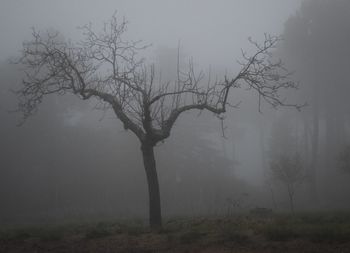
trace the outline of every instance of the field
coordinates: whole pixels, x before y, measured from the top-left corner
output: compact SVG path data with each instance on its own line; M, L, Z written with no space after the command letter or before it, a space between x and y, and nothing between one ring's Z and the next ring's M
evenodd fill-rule
M51 252L119 252L123 253L132 252L148 253L155 252L209 252L228 253L232 252L243 253L263 253L274 252L278 253L301 252L329 252L350 253L350 213L301 213L294 215L280 214L262 215L240 215L222 218L177 218L165 220L163 228L152 232L141 220L125 221L108 221L85 224L72 224L29 227L3 228L0 235L0 252L24 252L28 253Z

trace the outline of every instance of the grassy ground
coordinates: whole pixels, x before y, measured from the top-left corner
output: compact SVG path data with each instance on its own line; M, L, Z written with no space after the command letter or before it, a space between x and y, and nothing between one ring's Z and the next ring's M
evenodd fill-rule
M264 217L260 217L248 215L243 215L227 218L202 218L188 219L182 218L166 220L162 229L152 231L140 221L116 222L104 222L89 224L71 224L56 226L27 227L12 229L3 229L0 233L0 252L85 252L138 252L142 253L149 252L240 252L244 253L255 252L263 253L272 252L281 253L296 252L329 252L350 253L350 213L301 213L293 216L281 214Z

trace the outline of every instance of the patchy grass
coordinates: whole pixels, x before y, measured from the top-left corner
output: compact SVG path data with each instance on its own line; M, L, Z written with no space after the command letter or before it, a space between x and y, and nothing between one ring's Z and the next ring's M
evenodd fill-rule
M26 227L14 229L4 229L0 231L0 252L11 252L12 247L17 249L12 252L35 252L34 247L45 247L42 251L59 252L88 252L199 252L203 249L209 248L216 252L226 252L237 247L243 252L281 252L281 245L292 245L289 247L312 247L308 252L316 252L314 248L318 248L317 252L332 252L334 245L339 245L340 249L346 249L343 253L350 248L350 213L301 213L296 215L279 214L268 217L255 217L247 214L229 218L183 218L171 219L164 221L164 226L160 229L152 231L141 220L88 223L90 224L70 224L58 226L48 226ZM19 245L22 245L23 250L18 250ZM299 252L297 250L285 252Z
M263 228L263 234L268 240L275 241L285 241L297 238L298 237L294 230L290 226L277 224L270 224Z
M231 242L239 244L245 244L249 242L250 240L250 235L248 230L247 230L243 227L236 226L231 224L227 224L222 227L220 232L219 235L225 243L226 242Z
M292 216L286 215L282 215L275 217L268 225L261 227L260 231L268 240L277 241L284 241L296 239L302 239L320 243L324 242L329 243L333 242L337 243L346 242L350 242L350 215L343 213L318 213L314 214L310 213L302 214Z
M101 238L113 235L114 233L118 233L120 231L118 226L114 226L116 225L113 223L110 224L105 222L101 222L97 224L97 225L89 227L86 231L85 234L85 238L90 239Z
M197 241L205 235L206 234L197 230L192 230L190 231L185 232L179 236L180 243L186 244L193 243L197 242Z
M63 227L47 226L43 226L45 227L28 227L17 229L11 229L3 231L0 232L0 240L2 241L6 240L15 241L19 241L33 238L38 239L42 241L55 241L62 240L66 229Z

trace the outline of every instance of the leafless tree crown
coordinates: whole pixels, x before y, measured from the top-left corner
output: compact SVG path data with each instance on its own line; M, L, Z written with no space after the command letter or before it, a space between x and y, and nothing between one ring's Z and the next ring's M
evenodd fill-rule
M245 87L254 91L258 94L259 100L264 100L274 107L283 106L291 106L300 109L298 105L285 103L280 94L281 90L298 87L295 83L291 81L290 74L284 67L282 62L271 57L271 52L279 42L281 38L267 35L262 44L249 40L256 48L256 53L250 56L243 52L243 60L239 63L241 67L239 72L232 78L225 77L221 80L212 81L202 73L196 74L192 62L184 73L177 64L177 79L173 82L163 82L156 74L154 66L146 65L140 56L140 52L148 47L141 41L125 40L125 33L127 29L127 20L120 20L114 15L104 27L100 33L96 32L90 24L81 27L84 37L82 41L78 43L69 42L61 38L60 33L49 31L44 34L33 29L33 39L23 44L22 56L18 62L25 66L26 70L22 88L17 91L20 98L19 108L24 114L25 118L32 114L40 103L45 95L55 93L63 94L70 91L83 99L96 98L107 106L112 108L124 125L125 129L130 129L142 141L147 141L154 145L168 137L175 122L181 113L191 110L207 110L217 115L225 113L228 106L236 106L230 101L230 91L236 88Z

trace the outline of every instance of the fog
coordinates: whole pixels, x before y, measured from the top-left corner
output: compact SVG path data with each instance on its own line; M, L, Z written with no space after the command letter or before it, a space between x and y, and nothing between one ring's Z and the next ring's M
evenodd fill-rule
M228 107L223 122L207 110L184 112L176 121L169 137L157 143L154 149L158 176L163 217L209 215L225 215L248 211L257 207L269 208L277 212L289 212L291 206L289 185L293 187L293 208L298 211L313 210L345 210L349 208L348 196L350 192L349 179L350 116L348 95L350 91L348 70L350 51L346 44L349 40L350 5L344 0L329 1L323 0L251 0L185 1L156 0L144 1L110 0L96 1L0 0L0 8L0 120L0 224L23 224L118 218L148 218L149 203L148 188L139 140L132 130L126 130L111 108L106 108L95 99L82 100L70 92L64 95L50 94L43 97L35 113L22 122L23 112L17 111L19 99L14 91L23 88L22 80L26 78L24 64L12 64L22 56L22 43L32 40L32 26L38 31L55 30L72 43L78 43L83 37L80 27L90 22L99 32L114 14L129 21L125 36L129 40L141 40L150 47L141 52L146 64L154 64L157 74L170 83L176 79L178 64L185 70L191 58L196 72L202 70L207 81L210 72L214 79L232 78L239 73L241 66L237 61L242 61L242 50L251 56L256 50L248 38L263 43L266 34L282 35L283 39L272 52L273 58L281 58L292 74L292 81L299 84L299 89L282 90L283 102L304 106L281 106L273 109L270 103L261 102L254 90L243 88L233 89L229 96L233 104L240 102L238 108ZM292 164L292 179L285 180L276 170L287 160Z

